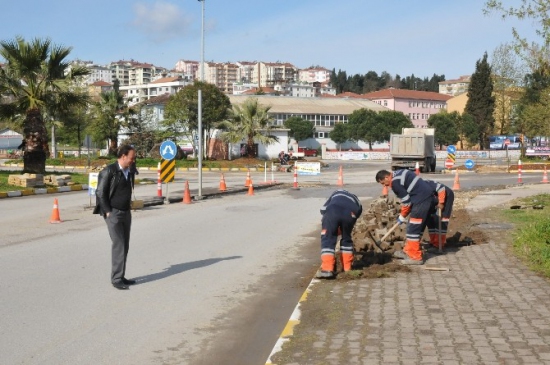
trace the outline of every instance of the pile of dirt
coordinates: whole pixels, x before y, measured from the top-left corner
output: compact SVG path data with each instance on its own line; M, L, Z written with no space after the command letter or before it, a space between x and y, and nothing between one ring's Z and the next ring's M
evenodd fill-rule
M338 280L352 280L362 278L374 278L387 277L398 271L410 271L408 267L401 265L391 258L394 251L402 249L405 241L405 225L403 225L390 234L382 243L382 252L374 243L374 237L378 240L396 221L400 208L399 203L396 198L382 197L373 201L357 222L352 233L354 244L355 258L352 272L338 274ZM481 189L455 192L455 201L449 227L447 238L446 250L452 250L460 247L487 243L488 239L465 208L469 201L479 194L491 189L485 188ZM341 263L337 260L337 271L341 272ZM428 233L424 232L423 240L429 240Z

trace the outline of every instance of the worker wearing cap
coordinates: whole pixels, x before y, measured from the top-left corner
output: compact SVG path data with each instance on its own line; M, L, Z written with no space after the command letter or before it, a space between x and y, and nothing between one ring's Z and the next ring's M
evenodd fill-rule
M420 240L425 228L429 222L431 227L433 223L430 217L434 212L437 201L430 185L410 170L398 170L391 173L386 170L380 170L376 175L376 181L381 184L391 188L394 193L401 201L401 209L400 214L397 219L397 223L401 224L406 222L406 218L409 217L406 230L406 241L405 246L402 251L394 253L394 257L403 259L402 264L409 265L422 265L424 262L420 245Z
M318 275L319 278L330 279L335 277L335 251L338 235L341 234L340 249L342 266L344 271L351 270L353 259L353 243L351 235L355 224L362 212L362 206L357 196L343 189L338 189L331 194L321 209L322 219L321 244L321 270Z
M440 218L438 215L433 215L433 221L428 225L430 240L430 246L427 251L435 251L434 248L439 249L439 237L441 234L441 244L443 248L446 243L446 236L454 202L454 192L447 186L438 182L429 180L425 180L431 188L438 201L437 209L441 214ZM441 219L441 232L439 229L439 219Z

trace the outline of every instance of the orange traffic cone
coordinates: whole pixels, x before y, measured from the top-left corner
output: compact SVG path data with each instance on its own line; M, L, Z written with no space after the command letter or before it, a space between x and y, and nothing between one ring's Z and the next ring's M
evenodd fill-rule
M418 177L420 175L420 171L419 164L420 163L416 162L415 169L415 173Z
M383 185L382 196L385 197L388 195L388 189L386 185Z
M249 187L251 184L250 170L248 170L246 179L245 183L245 187Z
M250 180L250 183L248 187L249 187L247 195L251 196L254 195L254 190L252 180Z
M50 223L61 223L62 221L60 218L59 210L58 205L58 199L56 198L55 197L54 201L52 213L50 220Z
M544 179L540 182L544 183L548 183L548 178L546 164L544 167L543 178Z
M340 167L338 176L337 185L338 186L344 186L343 175L343 170L341 165Z
M186 181L184 193L183 203L186 204L191 204L192 202L189 187L188 181Z
M452 190L456 191L459 190L460 190L459 176L458 169L456 169L455 179L454 180L454 184Z
M226 184L223 173L222 172L221 177L219 188L220 191L225 192L227 189Z

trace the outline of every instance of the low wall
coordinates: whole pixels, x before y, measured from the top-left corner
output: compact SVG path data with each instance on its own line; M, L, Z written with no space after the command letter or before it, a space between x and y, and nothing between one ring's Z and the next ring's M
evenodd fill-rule
M389 151L325 151L322 158L326 160L391 160ZM520 157L520 151L518 150L508 151L508 153L504 150L473 150L469 151L462 150L456 151L455 155L456 159L470 159L474 160L481 159L506 159L507 155L510 160L518 160ZM437 159L442 161L446 159L448 155L447 151L436 151L436 155Z

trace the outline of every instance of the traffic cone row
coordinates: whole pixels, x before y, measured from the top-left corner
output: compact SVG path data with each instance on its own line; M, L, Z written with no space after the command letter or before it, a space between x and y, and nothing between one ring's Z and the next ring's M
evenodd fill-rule
M454 182L454 184L452 190L456 191L459 190L460 190L460 186L459 177L458 169L456 169L455 177Z
M343 175L343 170L342 166L340 166L339 171L337 183L337 186L344 186Z
M56 198L55 197L54 201L52 213L50 220L50 223L61 223L62 221L60 218L60 216L58 204L58 199Z

